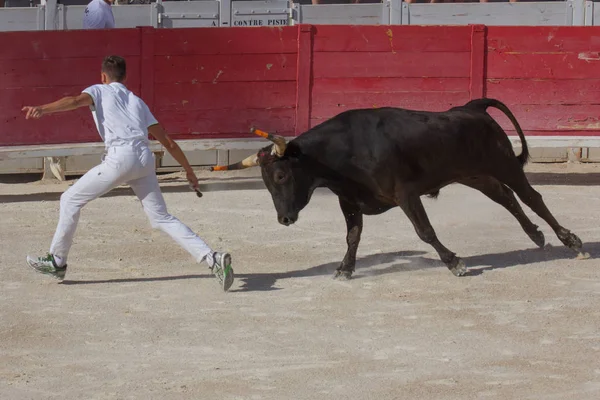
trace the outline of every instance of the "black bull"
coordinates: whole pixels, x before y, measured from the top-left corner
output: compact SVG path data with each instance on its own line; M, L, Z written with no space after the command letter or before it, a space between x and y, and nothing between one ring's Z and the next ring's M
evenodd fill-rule
M363 225L363 215L377 215L397 206L405 212L421 240L433 246L442 260L454 275L460 276L466 273L465 263L439 241L422 204L420 196L437 197L441 188L452 183L459 183L477 190L504 207L516 218L525 232L537 246L544 247L545 237L525 214L513 193L549 224L564 245L578 252L582 246L581 240L567 229L560 225L545 205L541 195L529 184L523 169L529 157L528 147L522 131L514 116L504 104L494 99L479 99L443 112L428 112L395 108L361 109L346 111L322 123L287 143L284 138L253 130L274 143L235 165L212 167L211 170L231 170L260 165L265 185L271 194L281 224L288 225L293 224L317 187L326 187L336 194L347 225L347 252L335 276L350 278L355 269L356 255ZM505 132L486 111L488 107L494 107L502 111L512 122L522 142L522 153L517 157Z

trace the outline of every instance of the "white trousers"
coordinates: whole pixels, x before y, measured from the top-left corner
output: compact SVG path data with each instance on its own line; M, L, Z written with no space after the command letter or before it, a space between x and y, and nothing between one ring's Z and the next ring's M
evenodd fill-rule
M65 192L60 197L60 215L58 225L50 249L50 253L66 260L74 237L81 210L87 203L108 192L112 189L123 184L129 184L140 201L148 217L153 228L158 228L165 232L199 262L203 261L208 254L212 252L208 245L188 227L167 212L166 204L162 195L155 172L155 160L153 154L145 144L109 147L101 164L90 170Z

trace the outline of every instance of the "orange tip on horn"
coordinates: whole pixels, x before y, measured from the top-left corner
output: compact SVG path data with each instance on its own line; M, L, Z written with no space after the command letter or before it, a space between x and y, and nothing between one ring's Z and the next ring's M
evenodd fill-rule
M228 167L226 166L213 166L212 168L211 166L211 171L224 171L228 170Z
M271 136L269 134L261 130L254 128L252 129L252 133L253 133L266 139L267 139Z

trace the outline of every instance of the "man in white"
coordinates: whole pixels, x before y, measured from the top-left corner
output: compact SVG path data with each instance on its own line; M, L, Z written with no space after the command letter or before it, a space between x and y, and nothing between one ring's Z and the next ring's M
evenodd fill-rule
M23 107L27 119L40 117L47 114L89 106L91 110L100 135L106 146L106 150L102 163L89 171L61 196L59 221L48 255L37 258L27 257L27 264L37 271L62 280L66 274L68 254L71 246L81 210L87 203L122 184L129 184L140 201L153 227L161 229L192 255L197 262L206 261L226 292L233 283L233 272L230 254L213 252L205 242L175 217L168 213L155 172L155 159L149 147L149 133L163 145L167 150L185 169L188 181L194 189L198 189L198 180L182 150L161 127L144 102L125 87L123 83L126 77L126 61L118 56L107 56L102 63L101 76L102 83L88 87L79 96L67 97L46 105Z
M115 28L115 23L114 16L112 12L112 4L115 0L92 0L87 6L84 13L83 25L83 29L106 29Z

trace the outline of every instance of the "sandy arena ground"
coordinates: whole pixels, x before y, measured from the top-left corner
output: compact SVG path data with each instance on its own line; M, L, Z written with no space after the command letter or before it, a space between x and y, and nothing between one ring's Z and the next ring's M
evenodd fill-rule
M578 261L559 241L547 225L527 207L526 212L541 228L552 248L538 250L507 211L474 190L458 186L446 187L438 200L423 199L441 242L464 258L470 270L469 277L455 278L429 246L419 240L403 213L397 209L377 217L367 217L354 280L343 282L330 279L345 252L345 224L334 195L319 190L294 227L279 226L271 199L255 171L213 175L203 182L204 197L198 200L177 173L160 177L169 209L216 248L232 252L237 279L230 293L223 293L205 266L194 265L190 256L159 231L152 231L135 197L125 188L119 188L84 208L69 262L69 271L63 284L27 269L24 255L46 251L56 225L60 194L70 183L44 184L37 182L0 184L1 252L0 269L0 399L395 399L600 399L600 166L531 165L528 176L558 220L581 237L593 259Z

